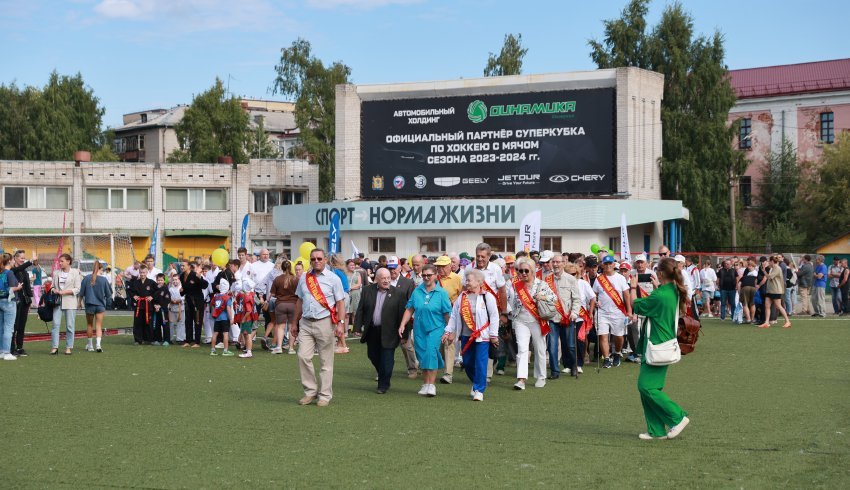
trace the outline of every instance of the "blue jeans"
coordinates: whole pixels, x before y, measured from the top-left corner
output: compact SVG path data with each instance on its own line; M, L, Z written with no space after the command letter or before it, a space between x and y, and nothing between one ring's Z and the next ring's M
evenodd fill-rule
M736 290L720 290L720 316L721 320L725 320L727 308L727 304L729 305L730 313L730 317L734 314L735 302L735 298Z
M0 355L11 353L11 343L17 311L17 301L6 299L0 299L0 328L2 328L2 336L0 336Z
M69 349L73 349L74 342L76 309L64 310L57 306L54 310L53 315L53 322L51 331L52 343L52 349L58 349L59 347L60 329L63 315L65 317L66 323L66 347Z
M843 311L841 291L839 287L830 287L831 291L832 299L832 303L835 314L839 314Z
M794 306L797 289L795 285L791 287L787 287L784 294L784 307L788 315L792 315L794 310Z
M567 333L569 327L550 321L549 322L550 331L547 337L547 347L551 376L553 377L560 374L559 342L563 344L562 354L565 356L567 347Z
M472 382L472 390L484 393L487 383L487 375L489 356L489 342L479 342L473 341L470 346L463 354L463 363L464 369L468 377ZM469 340L469 336L460 336L461 345L465 346L467 341Z

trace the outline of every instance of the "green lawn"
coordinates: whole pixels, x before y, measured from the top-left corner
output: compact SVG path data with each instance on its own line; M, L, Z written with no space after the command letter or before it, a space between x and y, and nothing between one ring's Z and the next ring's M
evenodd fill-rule
M373 372L361 345L352 343L351 354L336 356L335 396L329 408L296 405L302 394L294 355L271 356L261 350L255 359L208 357L208 350L132 346L130 336L108 337L103 355L78 351L72 356L47 356L48 343L29 343L30 357L0 364L0 396L2 407L0 474L5 487L347 487L414 488L478 487L769 488L847 488L850 483L850 356L850 322L843 320L797 320L792 329L760 329L706 320L697 351L670 370L667 392L690 413L691 424L676 441L639 441L636 436L645 429L635 384L638 367L630 364L596 374L589 366L582 378L552 381L544 388L513 392L511 376L495 377L483 403L469 402L469 384L461 373L452 386L439 385L436 399L417 397L418 381L406 379L399 352L391 392L382 396L374 394Z
M129 311L127 312L107 312L103 321L103 328L131 328L133 319ZM51 324L41 321L36 314L31 313L28 319L26 331L28 333L42 334L49 333ZM86 316L81 313L76 316L75 323L75 331L80 332L86 331ZM64 321L61 332L62 330L64 336Z

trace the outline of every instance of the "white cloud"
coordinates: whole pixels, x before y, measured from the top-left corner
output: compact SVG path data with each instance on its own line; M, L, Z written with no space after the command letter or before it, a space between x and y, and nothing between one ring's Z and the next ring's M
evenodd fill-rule
M353 7L363 9L370 9L392 5L408 5L422 2L424 0L307 0L307 5L314 8L331 9L339 7Z
M222 0L100 0L94 8L95 12L105 19L118 19L132 21L153 21L164 24L173 24L183 31L206 31L241 27L254 29L271 26L276 21L280 21L281 13L270 0L244 0L238 1Z

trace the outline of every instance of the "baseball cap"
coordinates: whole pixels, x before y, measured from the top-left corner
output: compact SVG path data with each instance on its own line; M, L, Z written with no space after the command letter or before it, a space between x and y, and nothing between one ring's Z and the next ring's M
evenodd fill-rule
M439 257L434 261L434 265L439 266L451 265L451 261L449 257L445 255Z
M551 261L551 260L554 256L553 252L549 250L544 250L541 254L540 259L539 257L539 262L544 263Z
M222 292L226 292L230 290L230 282L223 278L220 280L219 287L219 291Z
M596 256L594 255L590 255L585 258L585 264L586 266L595 267L598 265L598 260Z
M642 254L641 254L637 256L634 261L635 263L641 261L646 262L647 260L646 256Z
M619 270L620 269L632 270L632 265L627 262L623 261L619 266Z
M675 254L674 260L677 262L683 262L683 264L686 260L685 257L679 254L677 254L676 256Z
M391 256L388 260L387 264L387 268L392 269L396 269L399 265L399 258L396 256Z
M601 261L603 264L612 263L616 263L616 261L613 256L609 255L604 256ZM587 260L586 263L588 262Z
M508 264L514 263L515 261L516 260L514 255L510 254L509 254L504 257L504 260L507 265Z

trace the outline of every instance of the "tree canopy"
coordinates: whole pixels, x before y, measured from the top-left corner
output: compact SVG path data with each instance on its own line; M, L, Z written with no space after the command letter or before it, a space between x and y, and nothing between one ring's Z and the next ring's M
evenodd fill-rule
M522 47L522 35L505 34L504 41L501 50L498 56L491 52L489 56L487 64L484 70L484 76L494 76L517 75L522 73L522 63L528 49Z
M809 178L804 178L797 194L794 208L799 222L806 233L809 243L823 243L846 233L850 228L850 202L847 198L847 191L850 187L850 132L837 135L834 144L824 145L822 160L816 163L808 162L803 165L802 173Z
M0 158L16 160L70 160L76 150L86 150L110 158L115 158L110 148L111 141L105 141L101 129L102 120L105 110L91 88L87 87L80 73L73 76L60 75L54 70L50 75L47 84L42 88L28 86L20 89L16 84L0 85Z
M746 170L746 161L741 153L731 148L736 127L727 125L728 113L735 103L735 96L728 79L724 58L723 35L716 31L710 37L695 36L692 18L678 2L666 7L658 24L647 34L646 18L649 0L631 0L618 19L604 21L604 37L602 41L590 40L591 57L599 68L634 66L662 73L665 77L661 115L663 135L661 167L662 195L663 199L679 199L690 211L690 220L684 224L684 247L692 249L727 245L731 232L728 196L730 181Z
M242 107L239 99L232 96L228 97L222 81L216 77L214 85L208 90L194 97L191 105L187 108L181 121L175 126L179 147L168 156L168 162L177 163L191 162L206 163L215 163L220 156L231 156L234 163L248 163L249 156L246 152L253 134L249 126L249 115Z
M308 159L319 166L319 191L321 201L329 201L334 198L335 180L335 109L336 85L349 83L351 69L340 61L326 65L312 54L311 46L308 41L298 38L290 47L282 49L279 64L275 66L277 76L273 83L273 92L278 93L295 98L295 119L300 132L301 146L294 150L294 154Z

